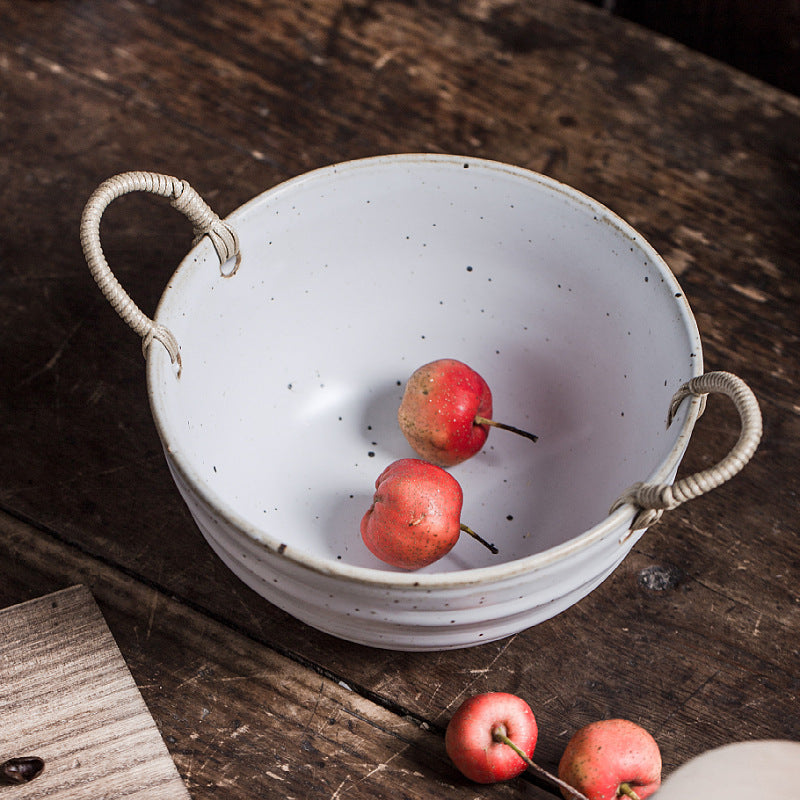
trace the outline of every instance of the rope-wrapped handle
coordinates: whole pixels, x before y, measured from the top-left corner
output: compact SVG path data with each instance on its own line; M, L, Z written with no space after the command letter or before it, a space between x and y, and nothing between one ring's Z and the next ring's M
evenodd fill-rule
M762 418L756 397L747 385L738 377L728 372L709 372L688 381L673 395L668 416L668 427L686 397L695 396L703 398L710 393L721 393L731 398L740 416L741 430L737 442L728 454L716 465L670 484L647 484L639 482L630 487L612 506L610 513L627 504L632 504L639 509L632 522L626 538L634 531L649 527L660 519L664 511L673 509L685 502L715 489L739 472L751 458L759 445L762 434Z
M91 273L103 294L120 316L142 339L142 347L145 354L152 341L157 340L166 348L173 364L177 364L179 375L181 363L179 346L172 333L165 327L154 322L139 309L114 276L104 256L100 241L100 221L105 210L112 201L125 194L137 191L148 192L169 199L172 206L186 215L194 227L194 245L204 236L209 236L220 261L220 270L223 277L229 277L237 272L241 259L238 236L230 224L220 218L188 183L174 177L150 172L126 172L107 179L94 191L87 202L82 215L80 231L81 244ZM229 271L225 271L225 265L235 256L235 263Z

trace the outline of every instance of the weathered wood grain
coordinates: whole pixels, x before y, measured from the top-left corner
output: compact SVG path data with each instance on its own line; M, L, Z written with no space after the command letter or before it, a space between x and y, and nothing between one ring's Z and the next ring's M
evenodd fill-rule
M514 785L478 788L465 781L446 759L441 727L372 701L356 687L285 656L224 624L72 548L55 542L44 542L37 530L0 513L1 553L16 564L18 580L0 586L0 600L36 586L58 584L75 576L89 584L193 798L223 795L230 798L424 798L443 793L454 798L550 797L550 793L525 780ZM133 738L110 741L116 761L99 766L64 746L64 734L46 746L47 725L24 716L22 705L11 700L12 722L8 736L23 752L44 752L53 785L63 786L75 755L85 768L80 777L99 771L92 795L81 794L71 784L69 797L99 796L102 774L121 763L138 765L147 754ZM50 630L32 632L50 659L45 666L61 677L75 678L75 668L57 647L59 634L91 653L86 658L93 665L113 643L107 627L99 637L100 612L86 615L86 591L66 590L64 615L50 618ZM40 691L50 698L59 685L25 671L29 660L18 655L31 645L20 636L14 623L25 618L0 611L0 629L13 653L0 649L3 680L14 679L11 689L35 688L22 698L34 704ZM102 722L103 700L119 697L119 690L94 691L90 680L78 684L90 703L72 718L62 703L54 727ZM49 797L43 776L20 797ZM156 795L154 786L141 775L143 796L173 798L182 795ZM51 612L51 600L31 600L38 614ZM3 726L0 753L7 751L7 728ZM15 671L10 677L4 663L11 654ZM118 656L113 669L126 667ZM121 714L121 703L110 710ZM97 738L108 741L98 729Z
M546 732L538 746L544 763L555 764L571 729L600 715L630 715L658 734L668 770L702 749L741 737L800 736L796 714L800 604L800 546L797 540L800 348L800 244L800 101L705 58L570 0L538 2L405 2L212 3L87 2L79 4L0 0L0 416L0 508L34 526L0 567L0 590L9 604L82 580L95 590L102 572L108 599L121 575L268 650L356 687L358 694L441 727L465 694L486 689L514 690L531 701ZM698 318L708 367L730 369L749 381L765 411L765 438L753 462L732 483L666 516L601 588L557 619L500 643L461 652L421 656L365 650L314 632L260 599L228 573L197 533L169 477L148 409L139 343L102 299L87 272L77 239L79 213L88 194L108 175L135 167L185 176L222 215L276 182L322 164L379 153L412 150L462 152L541 170L600 199L644 232L678 275ZM145 198L128 198L111 207L104 222L103 244L118 276L146 312L152 312L170 273L191 244L184 218ZM152 607L132 604L114 631L137 676L180 669L181 655L147 646L143 632L161 616L161 601ZM699 423L681 471L709 466L736 437L736 416L720 399ZM222 779L196 759L189 788L210 795ZM656 567L672 577L661 591L643 585L642 571ZM174 711L176 741L197 732L199 722ZM159 681L148 679L150 706L170 703ZM66 554L89 558L88 579ZM381 760L370 758L351 774L363 777ZM252 726L253 712L234 704L239 719ZM208 657L225 660L214 643Z
M37 757L45 764L39 777L1 791L9 800L44 799L61 800L105 797L150 798L157 800L188 800L189 796L119 650L91 594L83 587L73 587L0 611L0 758L5 761L10 758Z

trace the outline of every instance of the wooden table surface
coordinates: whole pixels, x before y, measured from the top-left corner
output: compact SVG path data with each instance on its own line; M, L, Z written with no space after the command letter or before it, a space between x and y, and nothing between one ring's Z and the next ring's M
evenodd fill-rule
M196 0L0 0L0 608L81 583L92 591L192 798L547 798L552 790L530 779L485 788L462 780L444 755L442 731L457 705L470 694L490 690L515 692L532 704L542 732L536 760L553 770L572 731L591 720L622 715L647 727L661 746L666 775L696 753L727 742L759 738L800 738L800 568L798 455L800 440L800 100L574 0L419 0L338 0L203 2ZM614 574L587 598L554 619L498 643L444 653L408 654L363 648L319 633L273 607L237 580L206 546L169 476L149 409L140 344L104 300L87 271L78 238L79 215L89 194L105 177L134 168L164 172L186 178L222 216L281 180L329 163L390 152L447 152L490 158L543 172L594 196L635 225L665 257L690 300L703 338L706 369L728 369L745 379L760 399L765 437L753 461L731 483L670 513L648 531ZM119 279L146 312L151 314L170 275L191 245L185 219L158 200L132 196L107 211L103 245ZM681 467L681 475L714 464L737 437L738 419L727 400L712 397ZM643 578L656 566L668 580L656 587Z

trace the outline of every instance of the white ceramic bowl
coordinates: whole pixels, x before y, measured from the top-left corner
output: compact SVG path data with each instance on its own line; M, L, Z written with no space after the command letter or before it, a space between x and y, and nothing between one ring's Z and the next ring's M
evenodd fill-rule
M547 177L499 163L441 155L402 155L359 160L303 174L254 198L227 218L240 240L242 265L233 277L222 277L216 252L207 238L192 249L168 284L155 317L179 342L183 370L178 378L164 347L148 348L147 381L153 414L175 482L211 547L244 582L282 609L322 631L366 645L405 650L435 650L468 646L508 636L557 614L589 593L614 570L643 532L627 536L634 510L629 504L609 515L610 504L635 481L672 481L701 404L696 397L682 404L672 426L665 425L671 397L681 384L702 372L701 342L688 302L664 261L634 229L594 200ZM463 521L500 547L497 556L465 536L445 559L418 572L406 573L379 562L363 545L358 530L380 472L395 459L414 455L398 428L396 414L405 381L418 366L443 356L463 360L484 376L493 391L495 418L539 434L537 444L498 429L491 432L484 452L451 470L464 489Z
M654 800L685 800L689 798L718 798L726 800L753 800L757 798L800 798L797 775L800 768L800 742L784 740L754 740L731 743L706 752L687 762L670 775L654 796Z

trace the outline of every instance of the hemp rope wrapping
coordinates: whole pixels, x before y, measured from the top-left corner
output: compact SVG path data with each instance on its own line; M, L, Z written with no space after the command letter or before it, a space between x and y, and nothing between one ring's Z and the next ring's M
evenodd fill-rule
M752 457L760 442L762 434L762 418L757 400L748 386L738 377L728 372L717 371L706 373L692 379L679 388L672 399L667 422L669 427L683 400L691 396L705 397L708 393L721 393L731 398L740 416L741 422L741 431L737 441L729 453L716 465L670 484L655 484L635 483L615 502L610 511L612 513L623 505L632 504L640 509L632 522L626 538L634 531L649 527L660 519L663 513L716 488L739 472Z
M220 219L217 215L188 183L174 177L156 173L138 171L122 173L106 180L92 193L83 211L80 229L81 245L91 273L103 294L122 319L142 338L142 348L145 355L153 339L161 342L168 352L172 363L176 364L180 375L181 362L179 346L173 335L166 327L157 324L143 313L121 286L108 265L100 243L100 221L105 210L112 201L125 194L137 191L144 191L169 199L172 206L183 213L192 223L194 234L193 247L205 236L209 237L220 261L220 272L223 277L229 277L236 273L241 261L238 236L229 223ZM226 263L235 256L235 263L230 271L223 270Z

